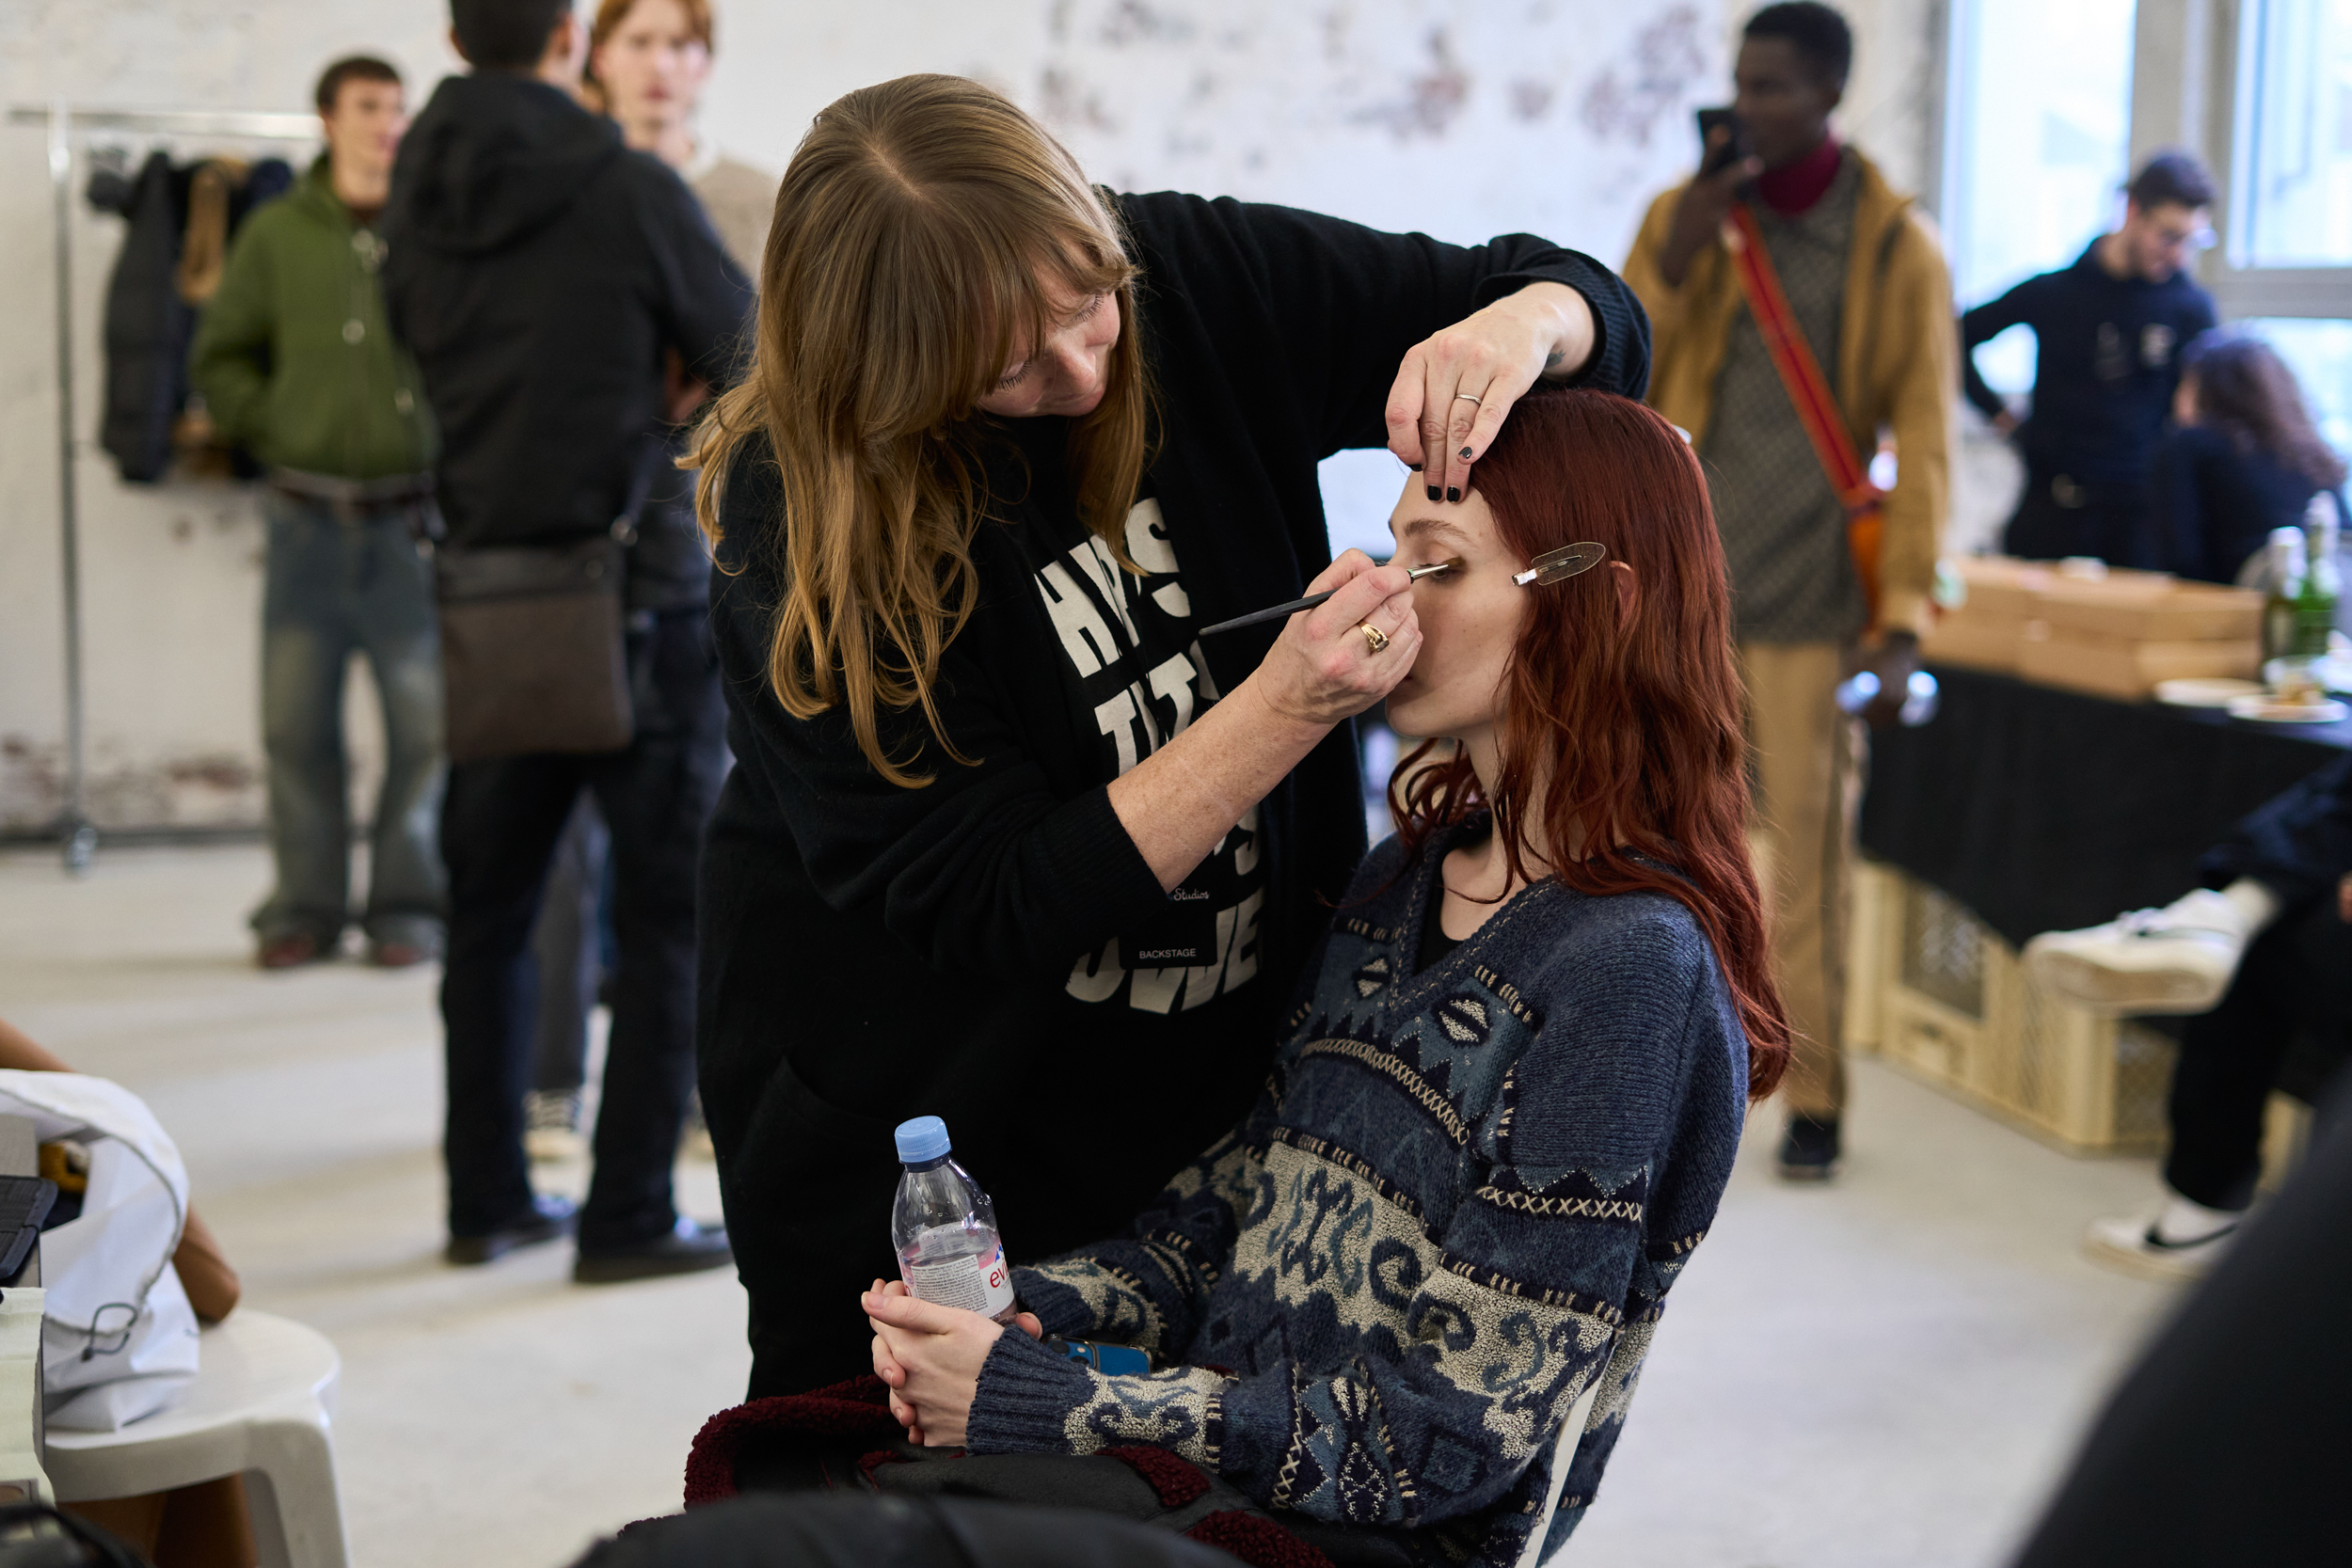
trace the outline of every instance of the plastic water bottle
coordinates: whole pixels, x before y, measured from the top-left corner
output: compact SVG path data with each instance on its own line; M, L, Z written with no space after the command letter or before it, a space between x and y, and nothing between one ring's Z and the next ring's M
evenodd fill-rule
M892 1234L903 1279L912 1294L930 1303L979 1312L999 1322L1010 1322L1016 1311L1015 1296L989 1196L949 1156L951 1145L945 1122L928 1115L906 1121L896 1129L896 1145L904 1168L893 1205Z

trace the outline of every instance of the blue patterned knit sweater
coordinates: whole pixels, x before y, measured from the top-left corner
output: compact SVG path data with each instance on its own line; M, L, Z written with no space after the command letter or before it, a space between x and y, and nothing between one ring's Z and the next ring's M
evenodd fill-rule
M1450 954L1417 974L1411 967L1442 852L1485 830L1474 817L1400 879L1401 847L1391 839L1359 870L1265 1090L1244 1124L1176 1177L1131 1233L1013 1275L1049 1332L1144 1347L1161 1371L1105 1377L1008 1332L986 1359L967 1433L972 1450L1085 1452L1136 1441L1163 1446L1220 1473L1259 1501L1324 1521L1403 1530L1417 1559L1511 1564L1540 1528L1548 1556L1582 1517L1612 1449L1668 1289L1713 1218L1743 1123L1747 1043L1711 946L1687 910L1664 895L1581 896L1548 881L1518 893ZM1596 1379L1599 1385L1564 1475L1557 1474L1564 1424Z

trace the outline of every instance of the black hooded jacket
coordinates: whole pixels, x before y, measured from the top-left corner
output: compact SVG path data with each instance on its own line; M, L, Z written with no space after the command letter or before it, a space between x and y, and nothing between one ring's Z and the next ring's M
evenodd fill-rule
M726 380L753 304L749 281L728 258L688 186L657 158L624 148L617 127L548 84L516 74L485 72L444 79L402 142L382 230L388 245L383 278L391 325L414 353L444 436L438 495L453 542L467 546L564 542L607 530L628 507L637 476L659 463L665 351L675 350L689 373L718 387Z

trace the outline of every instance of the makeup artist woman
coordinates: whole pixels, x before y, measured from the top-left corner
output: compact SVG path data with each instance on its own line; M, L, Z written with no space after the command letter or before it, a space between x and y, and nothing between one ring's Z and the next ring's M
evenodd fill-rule
M962 78L914 75L851 93L820 113L785 174L764 263L753 364L703 426L701 511L719 552L714 613L738 761L709 830L701 892L700 1082L750 1313L754 1396L804 1390L868 1369L869 1329L840 1305L895 1268L888 1238L896 1123L920 1113L945 1117L960 1161L991 1191L1010 1256L1032 1259L1111 1231L1247 1107L1264 1076L1292 983L1366 846L1351 724L1407 671L1421 641L1406 574L1352 552L1329 565L1315 464L1336 449L1388 444L1440 492L1464 486L1514 401L1542 375L1638 396L1647 374L1646 322L1624 284L1596 261L1523 234L1464 249L1285 209L1091 188L1066 151L1009 102ZM1201 641L1198 627L1327 587L1339 593L1319 611Z

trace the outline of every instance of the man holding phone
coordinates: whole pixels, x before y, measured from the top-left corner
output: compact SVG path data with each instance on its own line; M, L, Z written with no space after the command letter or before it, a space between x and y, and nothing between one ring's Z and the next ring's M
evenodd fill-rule
M1623 270L1653 321L1652 405L1687 431L1705 464L1733 589L1757 784L1756 818L1774 910L1774 967L1799 1038L1785 1091L1791 1116L1779 1167L1791 1180L1826 1180L1841 1154L1843 936L1861 735L1836 705L1836 687L1859 667L1876 672L1881 693L1862 713L1872 724L1893 721L1915 669L1947 501L1947 457L1955 399L1956 346L1948 271L1933 230L1867 157L1834 137L1829 124L1851 69L1851 31L1836 9L1808 2L1767 6L1748 20L1735 68L1736 103L1700 114L1705 158L1693 179L1654 201ZM1873 461L1890 441L1897 472L1872 483Z

